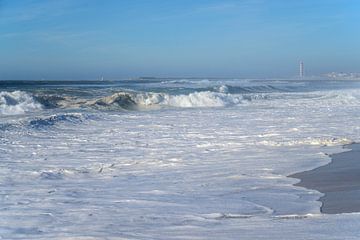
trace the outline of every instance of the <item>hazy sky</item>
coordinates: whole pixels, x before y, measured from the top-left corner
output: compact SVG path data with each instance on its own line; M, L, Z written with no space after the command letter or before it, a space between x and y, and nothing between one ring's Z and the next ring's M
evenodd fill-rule
M303 59L308 74L318 74L331 71L360 72L360 0L156 0L0 0L0 79L95 79L102 75L106 78L112 79L141 76L165 76L264 77L278 77L295 76L298 72L298 62Z

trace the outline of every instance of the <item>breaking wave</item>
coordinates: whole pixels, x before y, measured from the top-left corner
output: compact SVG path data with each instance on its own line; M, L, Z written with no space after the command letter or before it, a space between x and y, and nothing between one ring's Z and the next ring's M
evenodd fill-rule
M88 108L112 110L140 110L146 108L160 108L164 107L187 108L220 107L225 107L239 104L246 100L242 95L234 95L226 92L224 87L222 92L203 91L186 94L173 95L165 93L141 92L118 92L108 96L91 99L83 99L74 97L45 94L40 94L32 95L28 93L20 91L8 92L0 92L0 114L5 115L13 115L36 111L44 108L48 109L57 108Z
M140 110L146 108L160 108L165 107L188 108L215 107L223 107L235 105L242 103L245 99L242 95L234 95L227 93L205 91L179 95L173 95L165 93L137 92L119 92L108 96L92 99L81 99L52 95L47 95L37 96L34 98L45 107L50 108L89 108L112 110L117 110L121 109L126 110Z
M22 114L43 109L50 109L55 108L70 109L89 108L101 110L137 110L167 108L200 108L223 107L235 106L251 102L266 101L276 101L285 99L292 100L300 100L307 104L307 100L311 101L315 100L324 105L331 104L338 104L341 102L348 104L358 104L360 96L357 92L352 92L345 94L341 94L337 92L323 93L324 92L302 93L281 93L277 92L267 93L246 93L244 90L236 89L237 92L244 91L241 93L235 93L231 86L221 85L215 89L203 91L197 91L187 94L178 94L147 92L123 91L114 93L111 95L102 97L84 98L73 96L40 93L32 94L20 91L8 92L0 92L0 115L9 115Z
M137 110L145 108L177 107L178 108L190 108L213 107L222 107L240 104L244 98L241 96L236 96L229 94L206 91L202 92L196 92L185 95L172 95L164 93L147 93L125 92L116 93L110 96L88 101L81 104L84 106L88 106L96 108L103 108L108 109L119 108L129 110Z
M34 99L46 108L61 108L59 107L65 108L68 101L69 103L71 99L72 98L63 96L55 95L37 95L33 97L35 98Z
M185 108L200 107L222 107L240 104L244 99L240 94L238 96L225 93L212 92L208 91L198 92L191 93L187 95L172 95L160 93L151 93L137 94L134 99L137 104L141 106L154 106L154 105Z
M11 115L22 114L33 111L40 110L42 109L42 105L35 100L31 95L25 92L21 91L14 91L12 92L0 92L0 115Z

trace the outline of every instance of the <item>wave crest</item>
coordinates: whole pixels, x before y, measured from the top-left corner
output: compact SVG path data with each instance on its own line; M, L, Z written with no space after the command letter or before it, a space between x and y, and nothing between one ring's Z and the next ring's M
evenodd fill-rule
M109 96L87 102L86 105L98 108L119 108L131 110L129 109L135 109L137 104L134 100L135 94L131 93L121 92Z
M32 96L25 92L21 91L15 91L11 92L0 92L0 115L9 115L24 114L24 113L33 111L40 110L42 109L42 105L35 100Z
M224 85L219 87L218 91L198 91L187 94L180 94L174 95L167 93L145 92L138 92L124 91L115 93L109 96L99 97L91 99L78 98L74 96L65 96L53 94L34 94L33 96L28 93L19 91L11 92L1 92L0 97L0 114L20 114L45 108L47 109L56 108L70 109L87 108L92 108L102 110L135 110L165 108L201 108L222 107L235 106L245 102L260 99L266 99L265 95L260 96L252 94L234 94L229 91L228 86Z
M132 94L131 98L136 105L140 107L156 106L163 107L193 108L204 107L222 107L240 104L244 98L241 96L237 96L229 94L213 92L207 91L202 92L197 92L191 93L187 95L173 95L162 93L142 93Z
M235 95L224 93L206 91L202 92L196 92L185 95L172 95L165 93L137 92L119 92L112 95L92 100L79 100L59 98L59 102L51 103L52 106L66 107L70 107L74 108L79 107L89 107L99 109L118 110L116 109L131 110L137 110L147 108L161 108L165 107L188 108L217 107L222 107L240 104L244 99L244 97L240 95ZM52 100L56 99L55 97L53 98L47 98ZM48 102L43 105L47 106Z

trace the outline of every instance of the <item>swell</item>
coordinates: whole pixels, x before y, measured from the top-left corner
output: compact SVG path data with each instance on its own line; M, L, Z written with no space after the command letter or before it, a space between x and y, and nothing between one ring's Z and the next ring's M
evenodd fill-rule
M196 91L186 94L175 94L151 92L119 91L107 96L96 96L84 98L80 96L39 93L32 94L27 92L20 91L6 92L0 92L0 115L16 115L40 111L46 109L53 109L57 108L64 109L78 109L117 110L137 110L159 108L200 108L223 107L235 106L250 102L261 101L276 101L276 103L282 103L288 101L306 101L306 99L313 100L320 104L336 104L343 101L347 104L358 104L360 97L357 91L353 92L318 92L306 93L274 92L274 89L271 93L264 92L253 93L244 92L245 88L237 88L236 91L244 91L241 93L234 93L234 88L224 85L222 85L211 91Z
M75 92L61 91L68 89L66 86L55 91L50 88L43 92L41 92L34 88L33 93L22 91L6 91L0 92L0 115L16 115L39 111L44 109L61 108L65 109L70 108L88 108L114 110L137 110L152 107L158 108L165 107L192 108L193 107L220 107L237 105L245 101L251 100L253 93L255 99L263 98L259 94L287 91L269 84L264 84L252 86L238 86L205 79L201 81L183 79L181 80L165 81L166 84L187 84L189 88L185 87L186 91L184 91L184 87L177 87L173 88L169 86L165 88L163 93L147 91L143 92L129 91L119 91L107 96L99 97L94 97L92 89L84 88L83 91L87 91L88 95ZM65 84L65 82L59 81L38 81L34 82L24 81L1 82L6 87L13 87L20 86L26 88L35 85L39 87L57 86L57 84ZM78 81L80 82L66 82L66 84L85 85L95 85L99 82ZM131 83L136 85L137 81L132 80ZM128 82L121 81L122 85ZM107 84L112 84L112 82L107 82ZM146 81L147 85L150 82Z
M89 98L84 98L73 96L68 96L52 94L36 94L32 95L26 92L17 91L15 92L3 92L3 100L0 104L2 115L14 115L37 111L45 109L51 109L58 108L67 109L90 108L101 110L140 110L146 108L158 108L169 107L182 108L205 107L222 107L241 104L245 99L242 95L235 95L228 93L205 91L174 95L166 93L144 92L127 92L123 91L114 93L108 96Z
M270 85L249 86L240 86L224 85L220 85L222 86L217 86L213 88L216 91L233 94L241 94L260 93L268 93L285 92L289 92L293 91L290 88L286 87L281 87Z

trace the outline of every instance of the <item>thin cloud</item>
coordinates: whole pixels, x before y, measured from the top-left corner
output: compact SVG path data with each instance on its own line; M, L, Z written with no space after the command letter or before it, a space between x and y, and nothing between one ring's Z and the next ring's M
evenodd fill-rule
M249 14L256 13L263 8L263 0L244 0L242 1L223 1L219 3L213 3L193 5L188 8L183 8L182 10L175 12L171 14L166 14L159 16L154 17L150 20L157 21L165 21L173 19L185 18L193 16L198 16L212 14L227 14L236 13Z
M196 12L204 12L221 13L225 13L233 11L249 11L258 10L259 8L263 2L262 0L254 0L250 1L248 0L245 0L241 1L225 1L218 3L209 4L201 6L200 6L193 11Z
M84 2L81 0L74 1L66 0L58 0L36 1L26 0L22 2L21 6L12 4L10 0L4 1L5 0L0 0L0 23L13 23L30 21L37 20L43 20L45 21L49 19L58 17L73 13L84 8L79 8L79 5Z
M99 32L92 31L76 32L56 30L52 30L54 31L33 31L15 32L11 32L0 34L0 39L11 38L9 39L21 38L36 39L36 41L39 41L48 43L66 45L71 44L75 42L82 42L84 38L91 38L97 35L98 33Z

